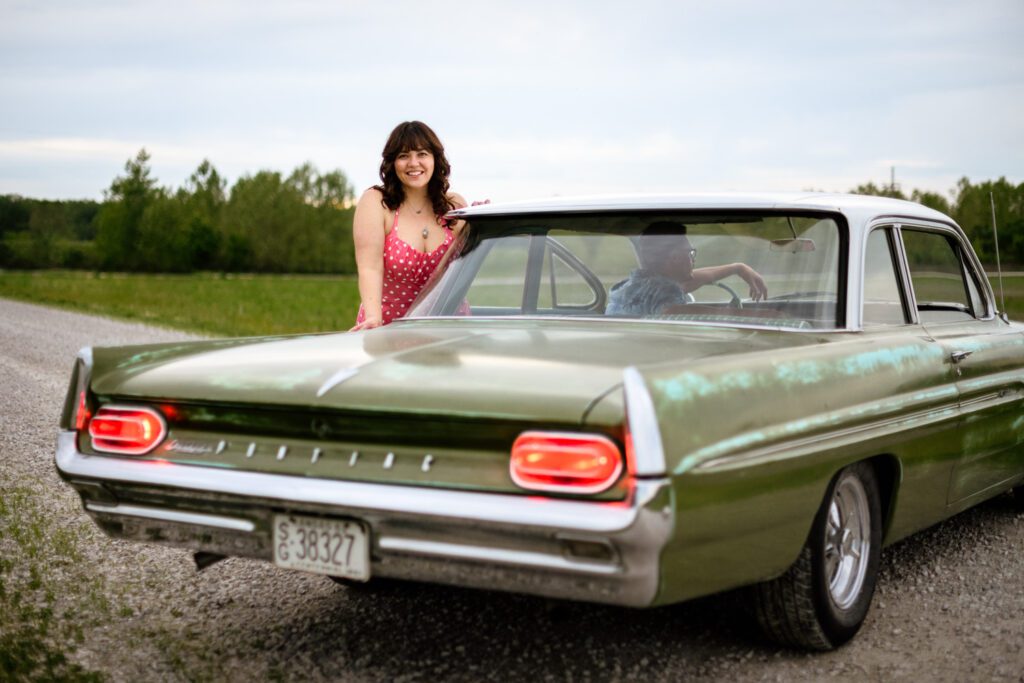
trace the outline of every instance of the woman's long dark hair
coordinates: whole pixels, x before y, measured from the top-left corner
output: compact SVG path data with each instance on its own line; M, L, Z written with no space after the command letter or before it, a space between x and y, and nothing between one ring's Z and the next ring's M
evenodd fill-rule
M394 169L395 161L400 153L423 149L429 151L434 159L434 170L427 187L427 193L435 215L442 216L454 207L448 198L450 165L444 153L444 149L438 137L430 127L419 121L408 121L399 124L391 133L384 147L380 169L380 177L383 184L373 187L382 192L384 205L391 210L397 210L405 198L404 188Z

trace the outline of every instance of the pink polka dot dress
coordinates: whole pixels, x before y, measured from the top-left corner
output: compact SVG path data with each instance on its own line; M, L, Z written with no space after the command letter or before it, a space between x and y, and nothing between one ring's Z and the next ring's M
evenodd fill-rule
M397 231L398 215L396 210L393 226L385 238L383 259L384 263L382 290L382 324L388 324L395 319L403 317L444 257L454 240L452 230L442 223L445 234L444 241L432 251L424 253L400 238ZM357 324L365 321L365 312L361 305L357 317Z

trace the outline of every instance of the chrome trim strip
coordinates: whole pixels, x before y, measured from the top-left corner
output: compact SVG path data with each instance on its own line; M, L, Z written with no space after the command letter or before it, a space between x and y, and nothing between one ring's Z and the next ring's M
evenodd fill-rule
M88 511L105 514L144 518L178 523L212 527L247 532L253 532L256 524L247 520L230 518L216 515L180 512L164 509L122 504L107 505L94 502L86 502L85 507Z
M856 437L862 442L876 437L869 434L873 432L900 431L903 423L923 421L929 424L949 419L960 419L960 403L955 400L950 402L889 418L885 418L861 425L800 438L792 438L737 454L716 455L703 460L699 453L685 459L675 473L679 474L687 469L702 470L732 470L748 466L756 462L771 462L794 456L808 449L820 448L824 444L835 445L845 439ZM778 426L778 432L786 432L786 423Z
M625 531L637 523L643 509L666 486L666 480L636 480L632 501L600 503L588 501L558 500L533 496L400 486L220 469L212 477L210 468L205 467L81 454L75 448L75 432L59 431L55 461L59 472L66 478L102 480L150 485L163 488L192 490L355 510L376 511L416 515L432 518L450 518L461 521L522 525L559 530L607 534Z
M637 476L663 476L666 471L665 456L655 409L642 375L635 366L628 366L623 373L623 389L625 397L627 428L632 439L633 451L636 460L635 467Z
M961 402L960 407L963 412L975 412L995 406L1007 403L1022 401L1020 391L1016 389L1003 389L997 392L991 392L985 395L975 396Z
M93 348L90 346L84 346L78 352L77 359L82 361L86 369L91 372L93 364Z
M741 323L682 320L662 320L638 318L612 318L597 316L513 315L505 316L472 316L441 315L437 316L409 316L393 320L389 325L428 321L455 321L467 323L514 321L599 322L605 326L613 322L652 325L678 325L690 327L709 327L721 329L735 329L765 331L775 331L798 334L831 334L856 332L861 331L850 327L838 328L812 328L779 327Z
M359 373L359 368L343 368L335 373L330 377L321 385L316 394L317 398L321 398L333 388Z
M401 537L387 536L378 539L381 550L437 557L463 559L491 563L533 567L603 575L622 573L622 568L614 564L571 561L563 557L536 552L512 550L435 541L427 541Z

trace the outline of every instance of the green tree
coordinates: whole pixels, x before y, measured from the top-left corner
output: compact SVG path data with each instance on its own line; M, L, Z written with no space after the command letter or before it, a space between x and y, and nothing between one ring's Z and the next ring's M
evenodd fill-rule
M911 200L948 215L952 215L952 208L949 201L944 197L937 193L926 191L920 191L915 189L911 195Z
M97 246L102 266L107 269L117 269L136 270L142 265L138 254L140 247L140 226L147 207L157 197L156 180L150 177L149 156L145 149L141 149L136 156L125 163L125 175L117 177L105 193L106 200L97 216Z
M226 256L222 252L223 236L221 224L223 210L226 203L226 182L208 160L204 160L190 177L183 188L178 191L177 197L183 208L186 224L186 242L185 247L190 270L208 270L222 268L226 263Z
M974 185L965 176L957 184L955 206L953 216L973 242L979 256L988 267L995 267L995 245L992 221L992 201L995 206L995 217L999 235L1000 258L1004 264L1024 265L1024 184L1014 185L1002 177L996 181L987 181Z
M224 213L224 231L237 251L236 257L243 252L249 257L251 267L258 271L285 272L297 260L294 255L299 246L296 239L302 211L305 206L302 196L293 188L286 185L279 172L261 171L254 175L241 177L232 188Z
M860 185L850 191L853 194L858 194L892 198L899 199L906 199L906 197L899 189L888 186L877 186L872 182Z
M27 231L29 227L30 215L29 201L17 195L0 195L0 239L5 233Z
M309 163L296 168L286 179L276 172L265 171L238 179L233 187L223 213L223 225L225 262L233 268L247 262L253 270L277 272L353 272L351 225L352 211L351 207L352 189L340 170L322 175Z

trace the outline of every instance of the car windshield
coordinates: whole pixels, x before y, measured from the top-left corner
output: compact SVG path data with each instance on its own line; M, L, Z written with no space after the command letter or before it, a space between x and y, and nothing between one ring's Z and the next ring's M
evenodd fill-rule
M465 316L480 317L578 317L753 325L797 329L835 329L840 323L840 248L844 233L833 215L709 215L638 213L578 214L476 217L463 230L459 243L411 308L408 318Z

